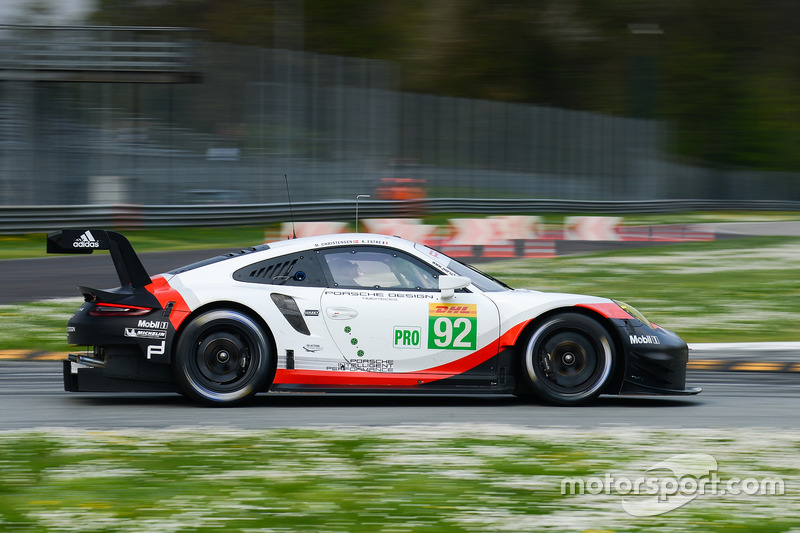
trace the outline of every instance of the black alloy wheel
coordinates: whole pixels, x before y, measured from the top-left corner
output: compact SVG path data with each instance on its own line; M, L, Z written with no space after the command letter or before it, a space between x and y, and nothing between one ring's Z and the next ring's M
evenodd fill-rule
M220 309L206 312L193 319L179 337L173 365L173 370L176 380L184 392L192 398L207 404L220 405L231 405L240 403L250 398L263 389L273 361L272 349L267 336L260 326L251 318L237 311Z
M560 405L576 405L585 403L595 398L601 393L613 374L615 359L614 343L606 329L596 319L577 313L562 313L549 318L532 333L525 347L522 372L529 391L539 398L547 402Z

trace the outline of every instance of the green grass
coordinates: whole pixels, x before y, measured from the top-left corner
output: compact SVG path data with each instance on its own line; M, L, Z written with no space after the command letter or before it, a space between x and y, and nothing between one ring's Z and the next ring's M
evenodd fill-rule
M800 433L779 430L758 438L722 430L583 430L490 425L477 427L438 426L253 430L193 429L100 431L61 429L0 432L0 530L42 532L315 531L369 532L622 531L730 530L784 532L800 528L798 482L800 478ZM783 495L701 495L686 505L657 516L642 518L626 513L621 500L640 501L652 496L609 493L576 495L562 493L563 478L603 478L606 474L633 479L656 475L646 469L687 451L710 454L718 464L716 475L721 479L779 479L785 487Z
M80 297L65 300L36 302L20 304L0 305L0 349L11 350L56 351L64 352L68 351L69 347L66 342L66 323L84 300Z

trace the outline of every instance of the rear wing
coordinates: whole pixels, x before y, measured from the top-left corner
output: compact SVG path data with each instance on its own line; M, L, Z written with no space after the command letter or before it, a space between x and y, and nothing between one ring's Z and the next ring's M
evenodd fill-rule
M109 250L122 286L129 286L133 288L145 287L152 282L130 242L122 235L117 232L99 229L63 229L47 235L47 253L89 254L96 250Z

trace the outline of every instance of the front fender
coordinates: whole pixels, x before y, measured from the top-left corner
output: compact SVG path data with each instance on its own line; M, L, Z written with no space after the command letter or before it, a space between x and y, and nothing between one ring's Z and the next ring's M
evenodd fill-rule
M624 376L618 394L649 394L682 395L699 393L700 389L686 389L685 384L688 359L688 346L678 335L673 332L660 327L651 327L642 323L635 319L612 319L612 323L617 329L625 355L625 363Z

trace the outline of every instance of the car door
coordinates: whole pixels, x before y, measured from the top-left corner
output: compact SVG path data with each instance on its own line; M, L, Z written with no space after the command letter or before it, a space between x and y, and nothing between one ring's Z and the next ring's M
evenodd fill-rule
M266 259L247 265L234 272L233 279L245 283L244 296L239 295L238 300L254 310L267 322L275 343L278 372L297 369L323 371L338 363L340 356L320 315L319 304L321 295L328 283L314 251L300 251Z
M474 288L457 291L451 298L444 298L438 288L441 272L415 256L392 248L353 245L328 249L321 252L321 263L329 278L329 283L321 298L320 309L331 336L342 355L337 370L346 372L383 374L426 374L428 379L440 379L462 373L478 365L497 352L499 329L499 317L495 304Z

